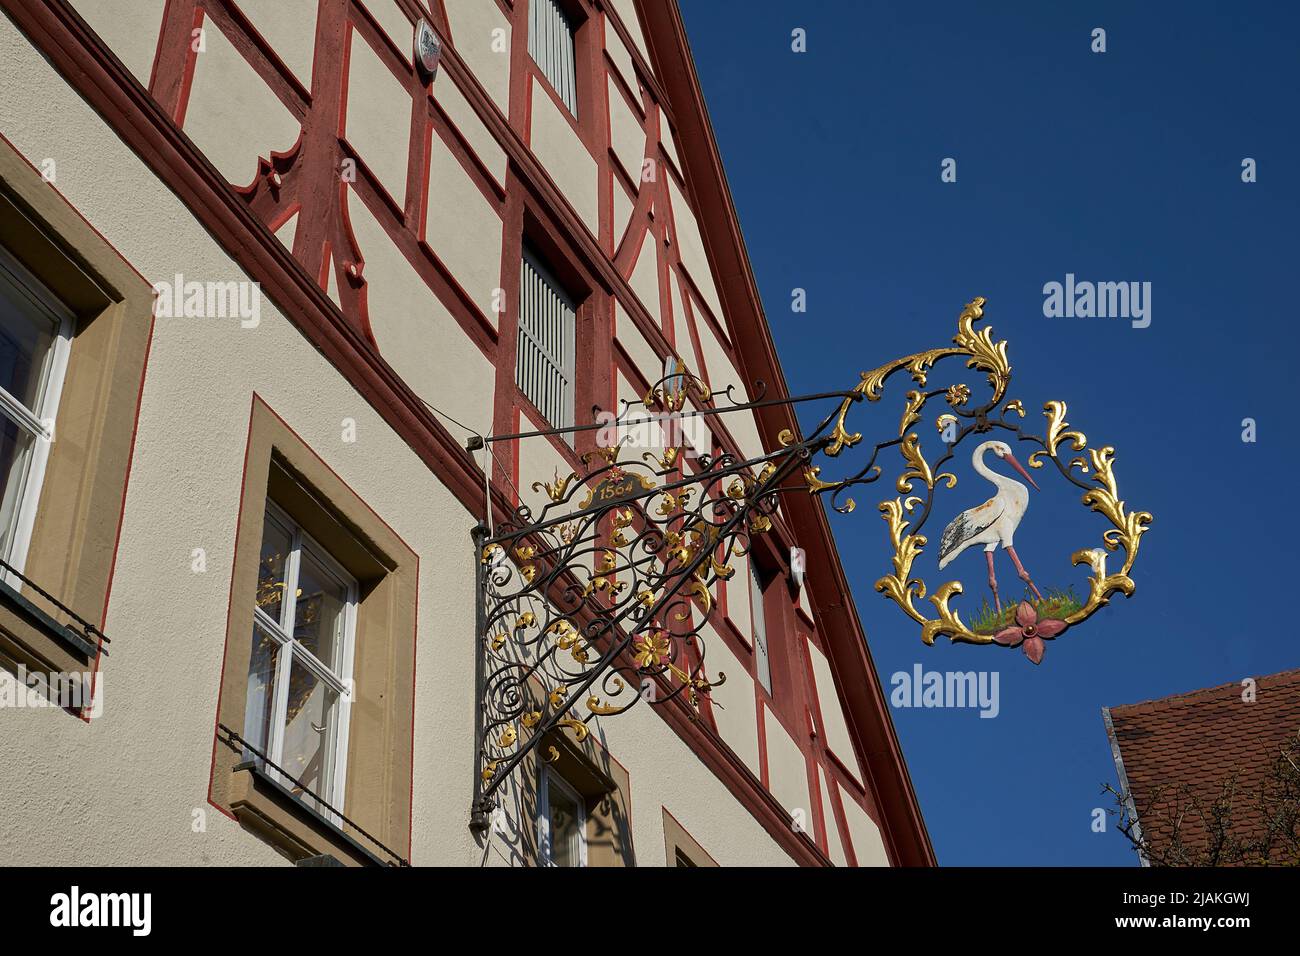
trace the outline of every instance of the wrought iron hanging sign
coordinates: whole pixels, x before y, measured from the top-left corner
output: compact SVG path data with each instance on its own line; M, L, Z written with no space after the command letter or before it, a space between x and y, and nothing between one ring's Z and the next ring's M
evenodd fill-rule
M974 324L983 317L984 298L976 298L961 311L954 346L911 355L863 375L857 391L869 401L879 401L886 378L905 370L918 387L908 392L896 438L877 444L866 467L844 480L822 481L817 465L808 469L807 478L815 493L831 493L834 510L847 514L855 508L845 489L876 480L882 471L875 463L882 448L898 444L905 465L894 483L899 496L879 503L893 550L893 572L877 580L876 588L922 626L921 639L930 645L942 634L954 641L1022 647L1034 664L1042 660L1046 641L1087 620L1117 592L1132 595L1135 585L1130 575L1142 535L1153 518L1147 511L1130 511L1119 497L1112 446L1090 447L1083 432L1069 428L1064 401L1052 400L1042 406L1047 428L1043 436L1027 431L1026 408L1020 399L1005 400L1011 378L1006 341L994 342L989 327L976 332ZM1037 491L1038 483L1013 452L1012 439L1018 449L1027 443L1034 448L1025 461L1031 471L1050 463L1060 476L1083 492L1078 501L1110 522L1098 546L1072 552L1070 563L1090 566L1086 597L1076 598L1071 591L1041 591L1015 550L1014 535L1029 506L1030 489L1007 472L1015 472ZM934 617L916 603L927 597L927 584L914 569L929 540L921 532L930 519L939 489L957 487L957 475L943 469L968 446L972 471L993 484L996 493L985 502L956 514L941 532L936 564L939 572L967 552L983 551L992 607L966 624L951 602L966 590L960 579L947 580L929 593ZM937 389L926 389L935 364L952 357L964 358L966 366L986 373L990 396L982 405L972 405L971 388L961 382ZM929 401L941 396L949 410L934 419L945 451L932 465L923 454L915 427ZM1024 600L1003 603L996 579L995 557L1003 551L1026 588ZM838 410L824 454L834 457L863 439L848 432L845 421L854 402L846 400ZM1123 563L1115 573L1106 573L1107 553L1123 551Z
M558 758L554 735L565 731L581 742L595 718L620 714L642 700L658 705L681 701L694 710L726 676L706 667L706 625L714 610L716 585L735 575L734 560L748 553L754 537L769 531L784 493L824 495L840 514L856 510L848 491L883 477L882 456L896 447L902 459L891 497L879 503L892 553L892 568L874 586L918 624L927 645L943 634L953 641L1019 647L1035 665L1043 659L1046 643L1087 620L1116 593L1133 594L1131 571L1151 514L1129 510L1119 496L1111 446L1094 447L1066 421L1066 403L1053 400L1042 406L1047 428L1042 435L1029 432L1023 401L1007 397L1012 374L1005 342L974 326L983 318L983 297L964 307L952 345L910 355L864 373L854 389L796 398L737 402L731 389L712 393L702 381L680 370L656 383L639 402L620 402L618 437L582 459L585 470L531 485L544 503L537 510L522 504L502 525L478 528L478 772L472 825L482 829L498 788L534 749L543 760ZM1075 550L1068 562L1089 567L1084 596L1036 581L1015 548L1014 535L1031 508L1031 489L1052 472L1082 492L1078 501L1109 523L1096 546ZM777 404L832 400L839 404L804 438L785 430L776 451L746 461L730 454L696 454L680 423ZM864 442L849 426L850 413L860 404L881 402L887 381L903 374L912 379L896 429L874 444L861 468L835 480L822 475L827 463ZM969 450L970 467L995 490L991 498L950 518L931 557L926 530L941 491L957 488L956 466ZM923 564L945 577L958 569L979 569L984 603L963 622L956 599L969 591L958 577L929 588L918 569ZM938 365L953 358L982 376L987 395L980 404L966 381L930 387ZM918 429L932 400L945 407L933 420L942 452L931 462L923 453ZM1007 561L1023 585L1023 598L998 585L998 564ZM1122 551L1118 569L1107 573L1107 556Z

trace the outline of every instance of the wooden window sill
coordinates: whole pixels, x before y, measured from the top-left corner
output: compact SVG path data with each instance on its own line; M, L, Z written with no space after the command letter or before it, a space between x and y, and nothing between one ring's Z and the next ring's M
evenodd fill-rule
M326 855L331 856L348 866L392 866L397 862L378 855L296 794L264 769L256 759L236 764L233 772L243 781L232 783L231 811L242 825L256 832L295 863Z
M99 652L97 646L67 625L62 624L5 581L0 581L0 654L32 670L59 672L89 671Z

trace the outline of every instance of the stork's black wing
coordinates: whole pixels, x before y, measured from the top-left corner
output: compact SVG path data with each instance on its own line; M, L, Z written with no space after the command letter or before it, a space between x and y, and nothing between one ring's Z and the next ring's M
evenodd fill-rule
M1000 517L1004 509L997 504L997 499L993 498L981 506L963 511L954 518L943 531L940 542L939 561L943 560L962 544L988 528Z

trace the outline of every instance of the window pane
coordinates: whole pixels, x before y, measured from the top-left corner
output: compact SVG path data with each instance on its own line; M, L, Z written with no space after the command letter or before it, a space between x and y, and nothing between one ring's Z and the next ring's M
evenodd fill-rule
M291 664L281 765L285 771L325 799L330 801L338 717L338 694L295 659Z
M280 656L280 646L265 630L255 625L253 635L246 698L246 706L243 737L265 754L270 744L270 723L273 705L276 667Z
M31 455L34 440L29 434L7 418L0 417L0 487L2 491L0 502L0 557L7 558L17 522L19 508Z
M283 622L283 596L286 564L291 547L290 534L268 516L265 522L259 567L256 601L257 606L279 624Z
M579 842L580 811L576 803L565 790L556 785L548 773L549 828L550 832L550 858L553 865L564 867L576 867L581 865Z
M4 270L0 268L0 385L35 414L47 358L57 331L55 321L14 285Z
M294 632L294 638L333 671L338 672L341 668L342 640L348 589L325 569L320 562L304 549L301 555Z

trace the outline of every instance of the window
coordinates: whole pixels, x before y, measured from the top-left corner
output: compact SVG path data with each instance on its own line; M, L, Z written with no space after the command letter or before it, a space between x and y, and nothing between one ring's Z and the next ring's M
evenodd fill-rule
M327 854L352 867L401 863L410 850L418 555L259 397L253 399L238 522L209 800L294 863Z
M580 741L569 727L549 732L523 762L521 779L530 783L520 795L521 816L533 822L518 843L518 863L547 867L628 867L636 865L630 816L630 779L625 768L589 734ZM528 683L528 699L540 703L547 698L538 682Z
M587 825L585 802L578 792L550 767L544 767L541 774L538 805L538 841L540 862L543 866L564 867L583 867L587 865L586 831Z
M532 58L570 112L576 117L577 113L576 59L575 52L575 26L556 0L530 0L529 51Z
M662 811L665 842L666 862L668 866L676 868L713 868L719 866L711 855L691 836L665 806Z
M754 651L757 678L769 695L772 693L770 665L767 634L764 614L763 585L757 569L751 560L749 566L751 581L751 613L753 625Z
M66 369L74 322L73 315L37 280L10 255L0 249L0 490L0 558L20 571L24 566L54 432L54 420Z
M296 791L306 788L336 809L343 803L357 584L277 506L267 506L258 575L244 725L246 738L294 779L281 781ZM316 803L309 794L301 794L311 805ZM316 806L328 818L332 811Z
M0 558L14 570L0 570L0 667L14 672L20 664L30 672L92 672L107 638L98 632L104 621L150 334L154 299L152 286L77 213L26 160L0 136Z
M563 290L553 275L530 250L525 249L522 262L515 383L553 428L567 427L574 423L574 381L576 304Z

